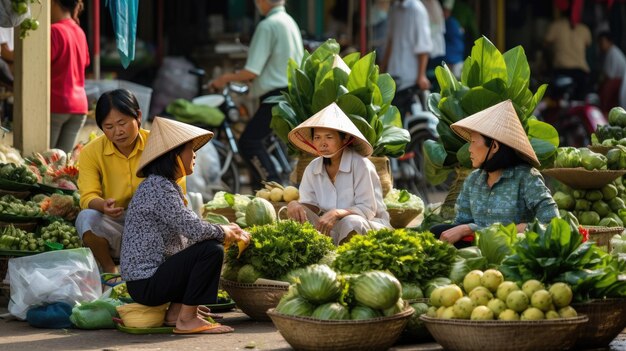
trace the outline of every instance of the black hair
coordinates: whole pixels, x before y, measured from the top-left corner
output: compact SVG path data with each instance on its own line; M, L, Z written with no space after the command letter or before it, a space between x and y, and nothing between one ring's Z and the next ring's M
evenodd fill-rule
M612 43L614 43L614 39L612 34L610 31L604 30L597 35L598 40L603 39L603 38L607 40Z
M56 0L59 5L60 6L65 10L71 13L71 17L78 23L80 23L78 17L82 12L84 9L84 5L83 0Z
M96 106L95 115L96 122L99 128L102 130L102 124L105 118L110 114L112 110L116 110L125 115L132 117L137 120L139 126L141 123L139 116L140 108L137 100L133 93L125 89L117 89L103 93L99 99Z
M158 157L149 163L143 168L142 172L145 177L147 177L152 174L161 176L167 179L176 180L179 165L178 167L177 157L185 150L186 143L185 143L173 149Z
M529 162L519 156L516 150L505 144L499 141L499 150L493 154L492 159L487 159L481 164L480 168L488 172L493 172L497 170L510 168L520 164L529 164ZM489 148L486 158L488 156L494 141L492 138L482 135L485 141L485 145Z

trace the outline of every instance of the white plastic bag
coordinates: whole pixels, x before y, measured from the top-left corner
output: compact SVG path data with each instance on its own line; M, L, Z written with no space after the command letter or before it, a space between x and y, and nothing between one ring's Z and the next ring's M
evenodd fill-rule
M30 18L30 5L27 12L21 15L14 12L12 8L11 0L0 0L0 27L7 28L15 27L20 25L25 18Z
M11 290L11 297L8 307L10 313L19 319L25 319L27 311L32 307L47 303L60 302L65 302L73 306L77 302L92 301L100 297L102 293L99 271L94 257L90 249L86 248L52 251L30 256L10 259L8 265Z

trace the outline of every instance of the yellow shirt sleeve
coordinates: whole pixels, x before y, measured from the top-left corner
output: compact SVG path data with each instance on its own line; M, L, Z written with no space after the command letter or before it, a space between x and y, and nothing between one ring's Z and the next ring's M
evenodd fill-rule
M81 197L80 203L81 209L86 209L91 201L98 198L105 199L112 198L116 200L116 206L126 208L138 186L144 179L136 176L136 171L149 131L140 128L139 139L136 144L135 148L128 157L120 153L111 142L103 135L86 145L79 157L79 173L78 186Z

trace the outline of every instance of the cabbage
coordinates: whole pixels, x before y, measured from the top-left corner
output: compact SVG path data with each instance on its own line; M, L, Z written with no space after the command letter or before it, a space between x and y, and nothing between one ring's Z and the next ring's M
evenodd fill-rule
M214 195L213 199L205 204L204 207L208 211L220 208L232 208L236 211L243 212L245 211L246 207L251 200L248 196L244 195L236 194L231 194L223 191L219 191Z
M369 271L357 277L351 281L355 299L361 304L374 309L386 309L394 306L400 297L402 290L400 283L394 276L388 273L380 271Z
M310 316L317 319L326 320L347 320L351 318L351 314L347 308L339 303L335 302L331 302L318 306Z
M326 265L310 265L299 277L299 281L296 283L301 296L311 302L317 304L321 304L333 301L337 299L341 292L341 287L335 272Z
M403 299L412 300L425 297L424 296L422 290L417 284L407 283L402 283L402 297Z
M393 209L391 208L400 209L414 209L421 213L424 209L424 203L421 198L415 195L410 193L406 190L400 190L394 188L389 191L383 200L388 209Z
M350 316L352 320L360 320L376 318L381 316L380 312L369 307L361 305L356 305L358 306L353 307L351 311L350 312Z
M297 316L311 316L314 310L315 310L315 306L304 299L300 297L297 297L290 300L283 304L280 308L277 305L276 311L283 314Z
M413 341L421 341L430 340L432 337L428 331L424 323L419 319L421 315L426 313L428 310L428 305L424 303L415 303L410 305L415 311L409 319L405 329L403 333Z

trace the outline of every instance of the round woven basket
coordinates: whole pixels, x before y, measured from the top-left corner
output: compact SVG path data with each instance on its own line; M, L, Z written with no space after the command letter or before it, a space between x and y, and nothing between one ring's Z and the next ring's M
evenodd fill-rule
M592 151L598 153L602 153L600 154L606 155L611 149L616 148L611 146L597 145L590 145L586 147Z
M469 351L483 350L516 351L564 350L572 347L576 341L576 336L588 320L588 316L580 315L574 318L530 321L477 321L433 318L423 315L419 318L425 323L429 331L438 343L446 350Z
M572 304L572 306L577 312L588 316L589 321L585 327L579 330L575 345L577 349L581 349L607 347L614 338L617 337L626 326L626 298L607 298L609 299L595 300L589 302Z
M610 253L612 249L611 242L611 238L616 234L620 234L624 231L624 227L619 226L617 227L590 226L589 226L582 226L588 230L590 240L596 242L597 247L603 247Z
M321 320L308 317L298 317L281 314L271 309L267 312L275 326L288 343L296 350L330 350L334 351L347 350L387 350L396 342L414 310L408 305L404 311L392 316L361 320Z
M258 321L271 321L266 313L268 309L276 307L281 298L288 291L288 286L283 285L261 284L254 284L240 283L228 280L221 279L221 286L235 302L238 308L250 317Z
M590 171L580 167L576 168L557 168L545 169L541 171L544 175L549 176L575 189L598 189L620 177L621 175L626 174L626 170L596 170Z
M392 227L397 229L400 228L404 228L408 226L421 212L421 210L411 209L402 209L388 208L387 211L390 217L390 223Z

